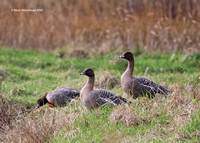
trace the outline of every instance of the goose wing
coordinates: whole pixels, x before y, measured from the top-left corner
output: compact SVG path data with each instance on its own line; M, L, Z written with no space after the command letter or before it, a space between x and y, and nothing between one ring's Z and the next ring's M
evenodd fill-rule
M155 93L159 93L163 94L168 95L168 93L169 91L165 88L151 80L143 77L135 77L135 78L139 83L147 88L149 88L156 89Z
M144 95L142 96L147 95L148 95L149 99L150 98L154 97L157 90L157 88L150 86L142 84L140 84L140 90L141 88L140 93L140 95Z
M80 92L76 90L69 88L60 88L62 89L57 89L49 93L48 101L55 104L60 105L65 105L66 103L66 101L71 102L72 99L76 97L79 97L80 96Z
M98 101L96 102L101 104L102 103L106 104L104 103L109 103L115 105L113 104L118 104L116 105L120 104L120 100L118 96L115 96L117 95L107 90L103 89L97 89L92 91L93 93L97 98L96 100Z
M60 88L62 89L57 89L52 92L52 94L57 95L67 96L71 98L79 97L80 96L80 92L74 89L68 88Z

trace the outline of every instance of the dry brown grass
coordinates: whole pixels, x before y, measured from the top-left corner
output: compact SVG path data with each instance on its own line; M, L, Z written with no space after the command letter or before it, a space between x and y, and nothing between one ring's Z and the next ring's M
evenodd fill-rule
M1 86L2 78L4 77L0 77L0 133L3 132L3 127L6 126L10 126L10 125L14 119L15 120L16 120L22 117L22 114L26 113L25 112L25 107L18 105L20 104L14 103L12 102L7 99L4 99L4 98L1 92Z
M25 114L25 107L18 105L20 104L10 102L6 99L4 99L1 95L0 100L0 133L3 129L2 130L3 126L10 126L10 125L13 121L14 120L18 119L24 116L22 115Z
M0 141L5 142L13 142L15 143L22 142L26 143L37 142L39 143L46 142L52 137L56 134L56 132L61 130L65 125L70 124L76 119L76 114L67 114L66 115L65 110L54 110L43 109L45 108L38 110L31 109L31 114L27 109L23 110L14 104L9 103L0 101L0 106L0 127L1 125L0 132ZM66 134L67 132L67 128L65 128L66 130Z
M9 128L11 127L13 122L16 120L16 121L22 118L28 111L28 110L24 109L26 108L22 106L17 103L15 103L4 98L1 92L1 88L0 89L0 141L4 140L2 139L2 135L6 134L5 133L5 127ZM0 77L0 87L1 87L2 77Z
M136 110L138 110L133 106L135 105L127 106L123 106L118 108L111 114L110 118L112 122L117 120L121 121L127 125L135 125L139 123L140 122L144 122L157 119L157 117L164 113L166 115L172 116L174 118L170 120L174 122L174 123L178 123L179 126L183 126L190 117L198 112L200 108L200 104L196 103L197 100L191 98L193 97L189 96L184 96L184 94L180 87L174 86L173 91L167 98L161 95L159 95L163 97L156 96L155 100L144 99L142 100L133 101L138 103L136 104L145 110L145 111L142 112L146 112L148 113L146 117L144 118L140 118L144 115L141 111L143 110L140 109L140 113L138 114L142 116L140 117L136 116L135 111Z
M120 121L128 126L134 125L138 125L141 119L142 121L142 118L137 117L134 113L134 112L129 109L128 110L125 106L125 108L118 109L113 112L112 113L110 117L111 122L114 123L117 121Z
M0 89L0 142L7 142L20 143L18 142L29 143L36 142L38 143L47 142L53 135L67 124L71 124L76 118L76 114L66 114L65 110L50 110L45 109L35 110L33 109L29 110L19 104L4 98ZM1 86L1 79L3 78L0 78L0 88ZM66 131L67 133L67 129L66 127Z
M16 122L15 121L11 128L6 128L4 129L4 133L2 137L2 140L6 142L16 142L16 143L20 142L24 142L28 143L35 142L39 143L46 142L52 137L56 134L56 132L61 130L66 124L71 124L74 119L75 119L75 115L65 113L64 110L56 110L50 111L52 110L43 109L45 110L35 111L33 112L27 116Z
M110 72L106 70L107 71L103 71L100 73L101 75L97 77L95 85L95 87L105 89L111 89L117 86L119 86L120 81L119 80L119 79Z
M74 45L77 47L83 47L88 51L98 53L106 52L113 47L131 48L135 46L139 46L149 51L153 50L168 51L184 50L185 51L199 51L200 47L200 33L200 1L194 0L176 0L178 1L168 0L116 0L112 1L108 0L103 1L97 0L96 1L84 0L79 1L77 0L56 0L50 1L46 0L42 1L27 1L23 0L19 1L15 0L1 0L0 11L0 46L6 46L26 48L44 49L48 50L68 46ZM12 8L42 8L45 10L41 13L23 12L11 12Z
M141 139L146 141L147 140L157 139L164 140L166 132L167 141L174 141L174 140L178 141L187 139L183 132L184 128L190 121L192 116L197 115L197 117L199 112L200 106L192 96L184 96L184 93L181 87L173 86L173 92L166 98L162 98L158 97L153 100L144 99L135 101L131 106L120 106L114 110L110 116L110 121L113 123L121 122L128 126L135 126L139 124L151 124L152 128L143 135ZM134 138L138 138L137 135L133 135L130 140L134 140ZM194 136L198 137L198 131L194 132ZM189 134L189 138L192 138L193 135L190 133L186 133ZM170 137L168 133L171 133L173 136Z

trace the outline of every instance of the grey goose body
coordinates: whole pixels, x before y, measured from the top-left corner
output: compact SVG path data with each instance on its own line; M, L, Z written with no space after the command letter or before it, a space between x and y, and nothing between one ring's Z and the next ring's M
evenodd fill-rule
M94 109L100 107L102 107L106 105L112 106L121 104L122 102L127 103L131 103L131 102L122 97L118 96L115 94L107 90L103 89L97 89L93 90L94 83L95 79L94 71L93 70L88 68L83 73L82 71L81 75L87 75L89 77L87 82L80 92L80 97L81 101L86 108L89 109Z
M133 97L134 98L138 98L139 96L143 96L147 95L150 98L154 97L156 93L165 94L163 95L168 95L168 93L169 91L165 88L151 80L143 77L136 77L132 76L134 69L134 58L131 52L126 52L119 57L121 58L126 58L124 59L128 60L128 66L126 70L121 77L121 85L126 94Z
M39 108L41 106L45 105L47 102L50 107L61 106L65 106L67 102L71 102L71 100L75 98L80 96L80 92L74 89L68 88L60 88L62 89L57 89L53 91L49 92L46 92L44 96L39 99L38 98L38 103L37 108Z

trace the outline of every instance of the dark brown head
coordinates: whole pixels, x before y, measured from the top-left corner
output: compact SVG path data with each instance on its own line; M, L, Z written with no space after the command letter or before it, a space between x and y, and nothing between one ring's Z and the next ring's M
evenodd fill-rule
M126 52L124 53L120 56L119 57L119 58L123 58L129 61L132 61L133 59L133 54L130 52Z
M37 107L35 108L38 108L46 104L47 102L48 104L48 99L47 101L46 96L48 92L46 92L44 96L37 100Z
M86 69L81 73L79 74L81 75L85 75L89 77L94 77L94 71L92 69L88 68Z

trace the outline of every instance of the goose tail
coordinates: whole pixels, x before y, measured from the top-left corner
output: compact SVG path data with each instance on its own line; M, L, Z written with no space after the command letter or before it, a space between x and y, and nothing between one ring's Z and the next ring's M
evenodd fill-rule
M128 100L127 99L120 96L116 96L123 102L129 104L133 103L132 102Z
M168 95L169 91L169 90L161 86L158 88L158 93L165 94L163 95Z

